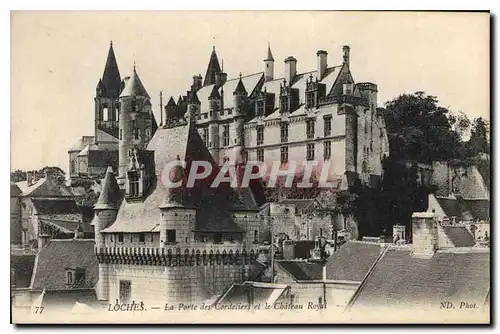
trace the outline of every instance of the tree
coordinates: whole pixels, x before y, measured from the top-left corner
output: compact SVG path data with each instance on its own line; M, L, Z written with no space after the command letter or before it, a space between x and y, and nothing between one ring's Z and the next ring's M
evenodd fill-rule
M18 169L13 172L11 172L11 178L10 176L11 182L15 182L26 181L27 177L27 176L26 172Z
M464 148L461 139L461 134L467 126L467 119L453 114L447 109L438 105L438 100L435 96L427 95L423 92L417 92L413 94L404 94L386 103L384 114L389 139L390 157L397 159L406 159L427 162L438 160L460 158L464 153ZM456 132L452 125L456 125Z
M472 124L471 135L467 145L468 156L475 156L479 153L490 153L489 140L488 136L489 132L489 122L485 120L481 117L480 117L473 120Z

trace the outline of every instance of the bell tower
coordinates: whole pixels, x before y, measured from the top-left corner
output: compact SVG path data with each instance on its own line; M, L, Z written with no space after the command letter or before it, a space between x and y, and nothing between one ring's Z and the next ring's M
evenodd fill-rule
M112 142L118 138L118 133L119 123L118 119L119 109L119 97L122 87L121 79L117 64L112 42L111 41L109 49L106 63L102 78L100 78L96 87L96 94L94 99L95 105L95 143L97 144L107 142Z

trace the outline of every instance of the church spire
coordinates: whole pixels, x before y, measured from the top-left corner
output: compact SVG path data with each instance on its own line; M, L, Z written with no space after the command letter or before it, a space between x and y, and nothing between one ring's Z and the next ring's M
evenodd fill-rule
M215 49L214 45L213 49L207 69L203 85L205 86L213 84L217 83L216 82L216 74L220 72L221 72L221 68L219 62Z
M270 43L268 43L268 47L267 58L263 61L274 61L274 60L270 47Z
M118 97L120 93L121 79L115 55L113 48L113 44L111 40L109 49L105 67L102 78L102 84L104 91L104 96L111 97Z

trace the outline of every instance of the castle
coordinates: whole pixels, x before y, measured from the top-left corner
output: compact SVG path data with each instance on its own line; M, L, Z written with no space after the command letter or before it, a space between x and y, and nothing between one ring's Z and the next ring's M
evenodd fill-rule
M317 68L300 73L297 66L297 59L291 56L284 59L284 76L275 77L275 61L269 45L262 72L228 78L220 64L214 46L205 75L194 75L190 89L176 101L172 96L162 111L161 125L175 124L178 120L190 119L194 120L199 133L212 156L219 165L226 163L243 164L247 161L260 161L270 165L275 160L285 165L292 161L307 164L319 163L329 165L329 179L342 179L350 184L357 177L365 184L372 185L379 183L382 172L381 160L388 155L388 140L383 117L377 106L377 85L372 83L355 83L350 70L350 47L345 45L342 49L342 62L336 66L328 66L328 53L322 49L317 52ZM121 142L119 130L120 94L126 85L120 76L113 49L111 44L103 76L98 82L95 100L95 136L83 136L69 151L71 177L85 176L102 177L107 166L118 167L118 147ZM144 123L135 124L131 136L143 145L152 137L158 126L151 111L149 98L144 100L145 106ZM136 73L134 78L140 82Z
M191 89L176 102L170 97L157 129L151 109L150 97L134 68L130 77L120 80L111 45L103 78L99 82L96 97L96 134L93 142L76 155L77 163L87 166L88 175L99 175L102 164L107 163L100 196L94 208L94 221L96 255L99 261L98 300L129 302L133 300L181 302L206 301L218 296L233 283L253 279L262 269L256 261L259 244L271 241L270 220L261 213L250 188L233 188L225 182L212 189L206 179L196 179L192 187L187 187L187 173L193 161L205 161L211 165L215 176L223 163L244 164L250 160L265 161L332 161L329 175L351 180L357 177L370 185L382 175L381 160L387 152L387 138L382 117L377 110L377 86L371 83L354 84L349 68L349 47L343 47L343 65L328 68L326 51L318 51L318 70L297 74L296 59L289 56L285 61L285 78L274 79L274 61L270 48L265 62L265 71L228 80L220 65L214 47L204 81L200 75L194 76ZM93 151L105 152L119 160L97 162L80 158ZM184 162L183 168L178 164L172 169L164 171L165 166L175 161ZM170 188L165 181L180 183L182 187Z

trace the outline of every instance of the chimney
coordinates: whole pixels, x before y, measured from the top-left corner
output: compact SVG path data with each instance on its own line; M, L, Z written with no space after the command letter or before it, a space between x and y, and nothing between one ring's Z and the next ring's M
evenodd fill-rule
M291 86L293 82L293 80L296 74L297 60L297 59L292 56L288 56L284 61L285 63L285 79L286 79L289 86Z
M437 224L434 213L424 212L414 212L412 216L412 253L415 257L426 258L431 258L437 248Z
M350 59L350 47L346 45L344 45L342 49L343 51L343 63L348 65L349 67Z
M317 77L318 81L322 80L326 71L327 67L327 57L328 53L327 52L323 50L319 50L318 52L317 50Z
M32 171L28 171L26 172L27 176L27 185L30 186L34 183L34 172Z

